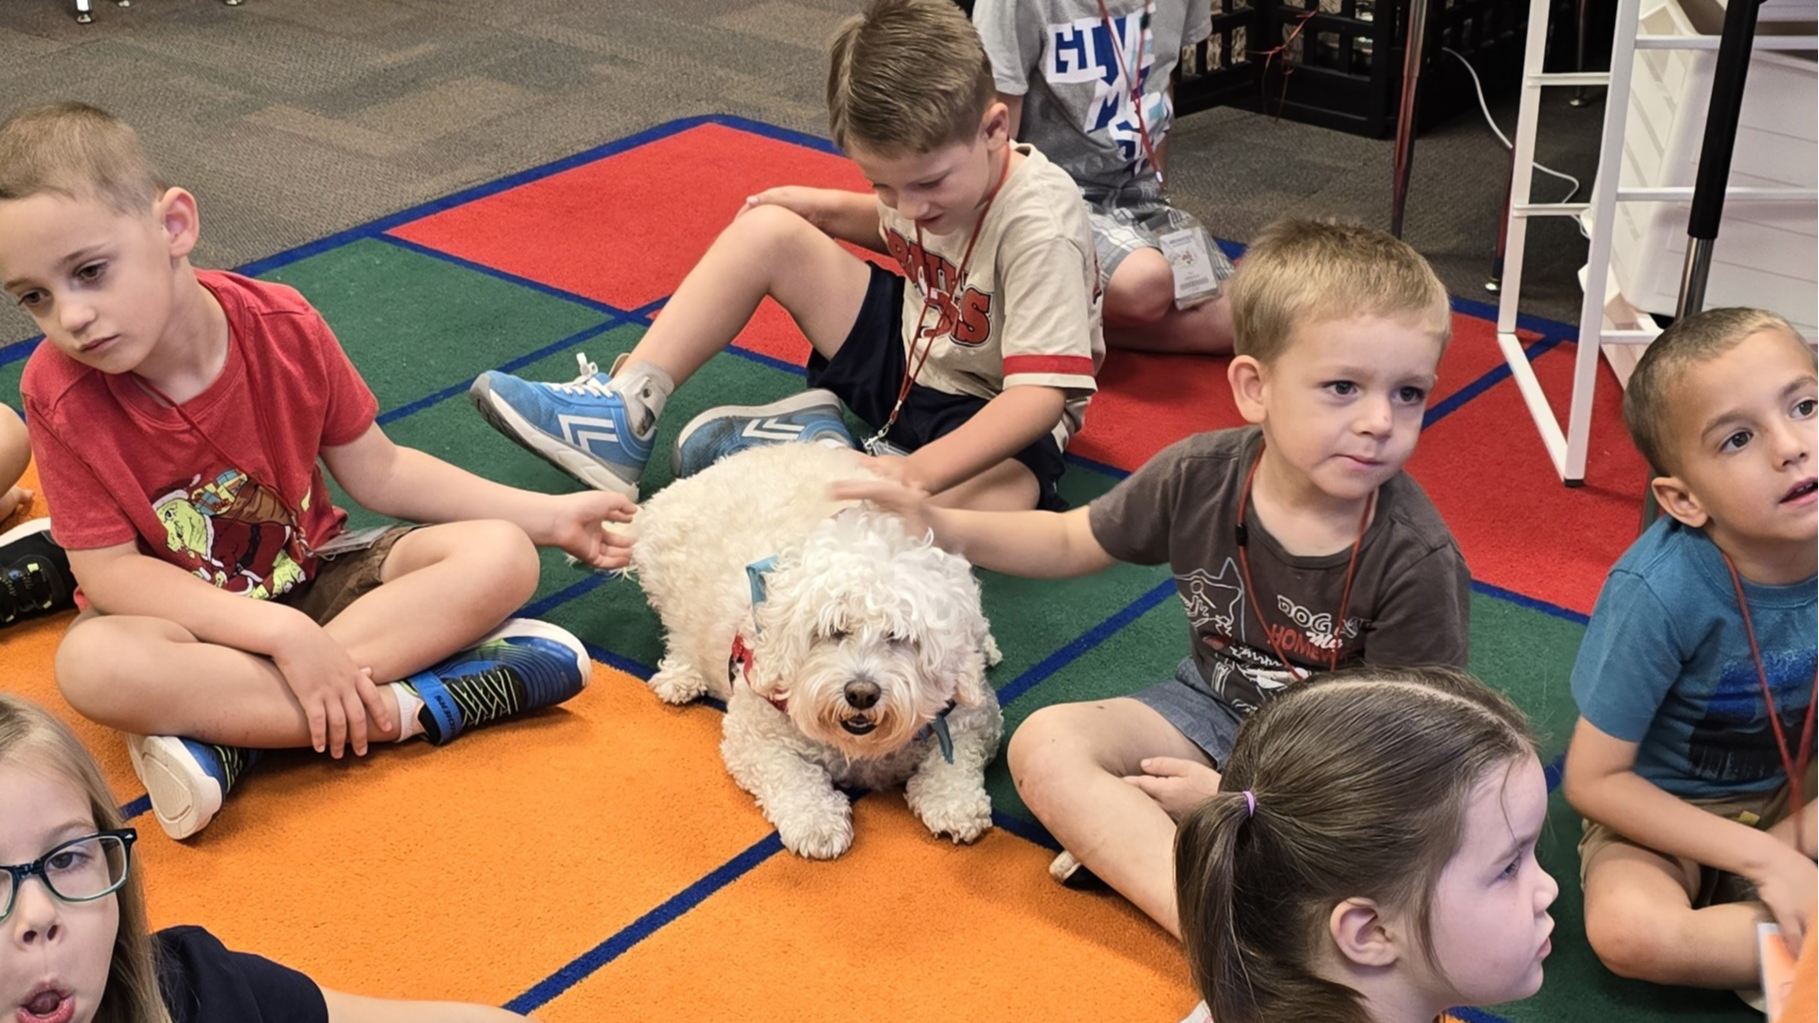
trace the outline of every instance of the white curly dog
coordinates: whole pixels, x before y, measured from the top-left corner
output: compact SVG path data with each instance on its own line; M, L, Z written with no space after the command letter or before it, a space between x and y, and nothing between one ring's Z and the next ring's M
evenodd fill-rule
M666 631L666 653L648 685L661 699L677 705L711 694L727 703L721 752L731 775L756 801L790 851L812 859L844 854L853 841L850 800L837 786L873 789L906 782L907 804L932 833L970 843L991 827L991 805L982 780L985 766L996 755L1003 717L984 670L999 658L969 565L920 536L910 536L898 515L830 497L834 482L866 475L852 453L815 444L789 443L743 451L661 491L642 506L636 517L632 567Z

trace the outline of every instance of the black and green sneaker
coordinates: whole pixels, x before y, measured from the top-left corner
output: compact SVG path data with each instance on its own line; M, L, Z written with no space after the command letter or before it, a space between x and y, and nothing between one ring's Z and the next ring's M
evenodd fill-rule
M591 677L591 662L581 641L565 630L545 622L513 618L473 647L403 681L426 705L418 715L427 739L436 746L448 743L465 730L526 711L556 705L578 694Z
M24 618L73 608L75 585L66 553L50 538L50 520L39 517L0 534L0 625L8 625Z

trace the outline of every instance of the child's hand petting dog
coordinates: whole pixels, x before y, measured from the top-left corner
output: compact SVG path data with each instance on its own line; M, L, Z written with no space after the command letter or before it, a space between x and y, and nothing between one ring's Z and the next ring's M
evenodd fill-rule
M1142 775L1124 776L1125 781L1149 795L1177 822L1185 813L1218 792L1220 776L1210 767L1191 760L1169 757L1150 757L1141 761Z
M632 519L637 507L622 495L600 491L589 491L557 497L547 537L538 542L558 547L579 562L598 569L611 570L623 568L630 562L631 539L606 528L606 523L627 523Z
M912 480L905 467L903 458L859 456L866 470L872 474L872 478L843 481L833 485L833 498L838 501L866 501L901 517L908 532L914 537L931 532L932 525L928 504L929 492Z

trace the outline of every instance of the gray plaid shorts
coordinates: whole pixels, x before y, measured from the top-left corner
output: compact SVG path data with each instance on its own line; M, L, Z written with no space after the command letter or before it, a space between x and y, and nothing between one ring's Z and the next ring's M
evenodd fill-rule
M1152 178L1115 190L1088 188L1083 190L1093 230L1102 286L1108 283L1116 267L1132 252L1142 248L1160 248L1155 235L1194 225L1195 218L1169 204ZM1210 246L1214 275L1222 281L1234 275L1235 267L1215 242Z

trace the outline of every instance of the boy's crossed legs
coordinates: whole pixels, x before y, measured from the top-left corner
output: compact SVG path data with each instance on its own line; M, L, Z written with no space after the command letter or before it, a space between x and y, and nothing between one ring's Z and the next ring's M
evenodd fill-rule
M596 487L636 496L638 480L650 455L656 420L671 393L738 336L767 297L776 300L794 320L820 358L831 362L844 350L848 359L864 358L860 346L903 344L894 306L888 309L872 268L808 220L780 205L747 206L721 233L677 289L643 337L619 362L611 378L590 372L568 385L534 384L492 371L477 379L469 396L493 424L524 446ZM936 496L937 504L965 503L969 507L1031 508L1038 488L1033 473L1018 459L1010 459ZM715 410L700 419L735 411L794 420L800 441L828 440L852 446L835 402L824 393L809 392L766 407ZM592 435L559 424L577 422L579 417L595 417L601 424ZM872 384L896 390L902 376ZM549 415L528 414L541 405ZM549 398L570 407L550 408ZM591 464L571 465L576 456ZM682 431L685 442L694 423Z
M1174 884L1173 849L1177 824L1168 807L1125 779L1145 775L1143 761L1157 757L1172 757L1213 768L1210 757L1156 709L1134 698L1052 705L1035 712L1013 733L1006 756L1021 797L1062 846L1087 868L1175 936L1180 934Z
M239 749L311 747L313 732L326 731L327 748L338 756L344 740L362 754L369 739L388 740L425 733L437 742L504 714L548 705L573 695L586 682L585 653L573 638L543 623L521 623L507 642L524 641L509 662L490 663L477 653L474 666L510 664L517 676L509 694L498 677L487 682L487 699L477 705L455 691L435 707L406 722L399 709L422 706L426 689L452 680L427 678L424 671L488 635L534 592L540 570L535 548L521 529L508 522L487 520L421 527L400 535L382 556L377 581L320 626L372 680L329 700L321 721L313 722L274 659L199 639L180 625L157 617L84 613L72 625L56 654L56 676L66 698L83 716L135 736L170 737L165 755L211 760ZM184 784L159 786L148 780L160 821L178 838L204 827L237 777L238 764L199 763L175 772L189 775ZM206 771L220 791L197 794ZM228 748L197 756L198 742ZM146 740L132 739L137 758ZM411 683L402 693L388 683Z
M1754 989L1760 979L1756 935L1757 924L1773 920L1763 904L1754 900L1708 903L1711 870L1695 862L1630 843L1607 830L1582 842L1585 925L1588 940L1607 967L1622 976L1663 984L1717 988ZM1785 816L1765 831L1785 846L1799 850L1793 816ZM1819 804L1809 802L1800 818L1807 833L1805 844L1812 848Z

